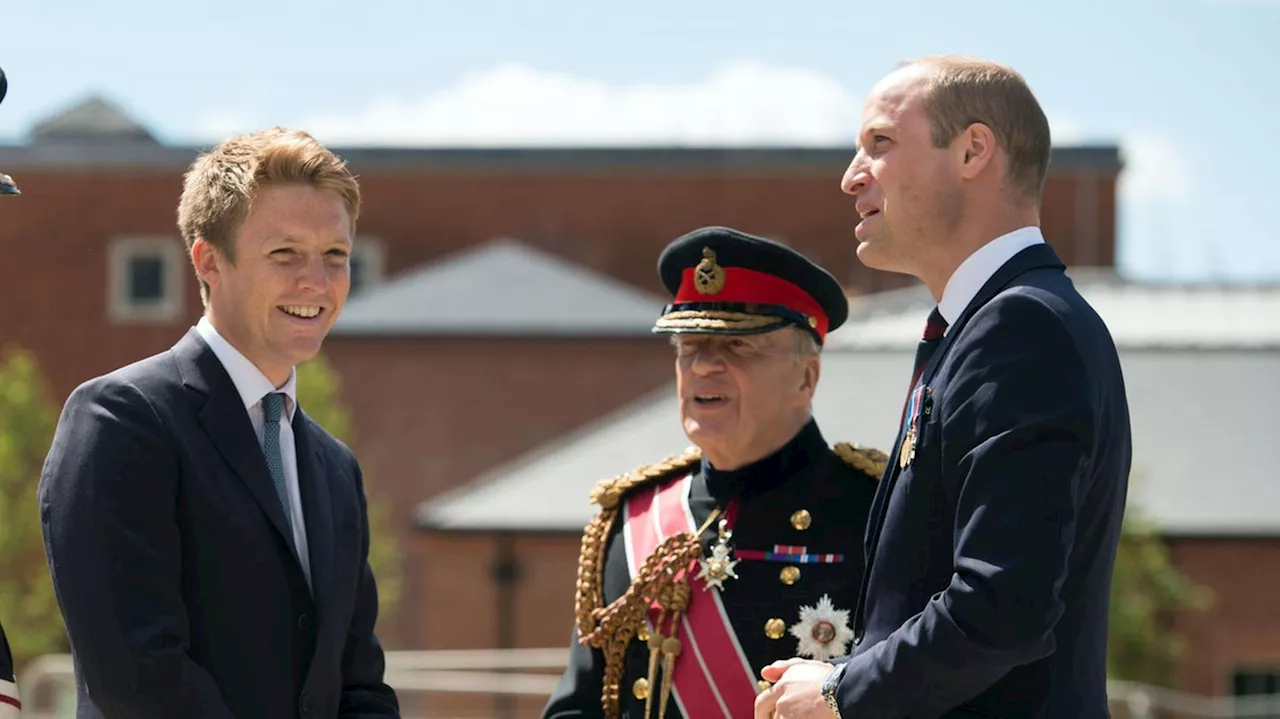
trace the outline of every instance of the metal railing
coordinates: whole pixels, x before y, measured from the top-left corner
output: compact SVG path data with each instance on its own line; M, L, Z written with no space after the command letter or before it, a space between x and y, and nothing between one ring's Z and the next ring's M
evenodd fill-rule
M386 682L398 692L413 693L547 697L552 692L567 661L567 650L561 647L499 650L460 650L392 651L386 654ZM1280 695L1248 697L1206 697L1132 682L1110 681L1108 691L1114 719L1280 719ZM44 655L26 666L19 678L19 689L24 701L23 719L71 719L75 712L75 692L73 668L70 655Z

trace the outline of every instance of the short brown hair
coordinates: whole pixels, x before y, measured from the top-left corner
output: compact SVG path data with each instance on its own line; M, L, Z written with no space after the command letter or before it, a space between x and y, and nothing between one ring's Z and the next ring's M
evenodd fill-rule
M361 200L358 183L342 160L305 132L277 127L229 138L196 159L185 175L183 189L178 208L178 225L189 254L195 241L202 238L231 261L235 261L232 239L246 216L259 187L276 184L302 183L334 193L343 201L354 225L359 213ZM202 301L208 299L208 286L200 279Z
M1050 127L1044 112L1024 78L1011 68L987 60L957 55L933 55L906 62L902 66L922 66L928 70L923 106L931 125L931 138L935 147L944 148L972 123L982 123L989 127L1008 156L1008 175L1012 188L1040 202L1051 151Z

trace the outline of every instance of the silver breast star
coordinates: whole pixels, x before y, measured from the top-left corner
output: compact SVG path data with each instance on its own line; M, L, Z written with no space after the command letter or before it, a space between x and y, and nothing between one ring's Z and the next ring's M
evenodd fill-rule
M698 578L706 581L706 589L713 586L722 590L724 580L730 578L737 578L735 567L740 560L730 559L730 549L724 544L719 544L713 548L712 557L699 560L701 568Z

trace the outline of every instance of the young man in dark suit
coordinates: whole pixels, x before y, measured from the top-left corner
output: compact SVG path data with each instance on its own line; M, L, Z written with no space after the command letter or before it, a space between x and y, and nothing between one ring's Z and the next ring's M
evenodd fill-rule
M377 605L375 582L368 563L369 533L361 471L350 450L314 423L297 403L295 365L315 356L349 294L349 256L360 202L358 185L342 161L304 133L275 129L230 139L196 160L186 176L177 219L200 282L205 316L170 349L79 386L65 404L38 493L48 562L68 631L77 675L80 717L278 718L293 717L398 717L398 699L383 681L384 655L374 634Z
M1126 496L1132 448L1125 390L1115 346L1103 322L1073 287L1060 260L1040 234L1039 205L1051 147L1048 121L1022 77L1003 65L947 55L908 63L878 83L865 104L858 150L844 176L841 188L856 200L858 257L870 267L916 275L939 303L928 319L907 393L898 437L865 533L868 568L854 620L855 648L847 661L778 663L764 674L779 683L757 702L756 717L872 719L950 717L1106 718L1106 646L1111 577Z

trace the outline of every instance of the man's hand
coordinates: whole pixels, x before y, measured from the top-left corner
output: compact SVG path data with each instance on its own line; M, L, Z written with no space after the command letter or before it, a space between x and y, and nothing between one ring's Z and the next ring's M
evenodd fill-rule
M755 706L755 719L831 719L835 716L821 694L821 687L824 680L834 667L827 663L798 659L772 663L762 671L762 678L775 683L772 688L757 695Z

